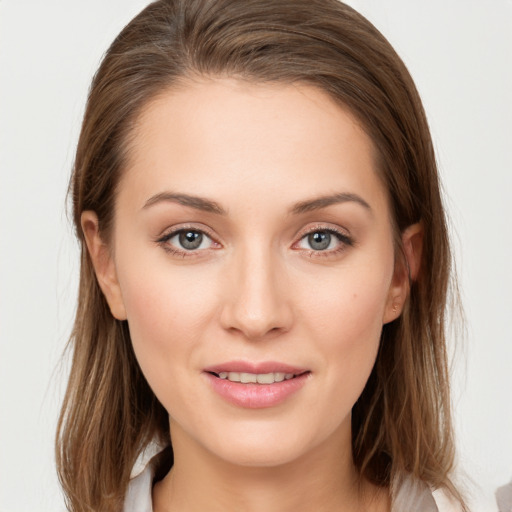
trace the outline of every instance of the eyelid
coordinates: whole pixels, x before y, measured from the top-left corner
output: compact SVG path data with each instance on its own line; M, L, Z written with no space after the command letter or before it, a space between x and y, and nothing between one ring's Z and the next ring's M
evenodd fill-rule
M329 232L339 236L343 239L351 240L353 243L352 237L347 229L342 228L338 226L328 223L319 223L314 225L313 225L299 231L296 236L297 241L302 240L306 236L312 233L323 231Z
M211 229L207 226L203 224L199 223L180 223L166 228L156 237L157 239L168 238L169 235L176 234L180 232L188 230L200 232L208 236L213 239L217 238Z

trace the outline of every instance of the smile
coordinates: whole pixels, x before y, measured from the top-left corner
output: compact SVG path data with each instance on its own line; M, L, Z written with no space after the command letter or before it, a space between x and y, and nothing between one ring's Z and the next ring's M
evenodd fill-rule
M285 403L294 395L299 392L310 379L311 371L279 363L270 362L257 364L253 364L245 362L232 362L205 369L203 373L206 377L213 391L225 401L240 408L258 409L272 407Z
M242 372L220 372L217 376L222 379L226 379L232 382L267 384L272 384L276 382L281 382L285 380L290 380L296 376L292 373L284 373L280 372L264 373L259 374Z

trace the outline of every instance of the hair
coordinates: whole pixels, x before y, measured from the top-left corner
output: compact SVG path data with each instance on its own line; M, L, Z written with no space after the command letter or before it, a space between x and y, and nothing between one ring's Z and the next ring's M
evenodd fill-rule
M58 425L56 449L58 471L70 511L120 511L134 461L153 439L170 444L168 414L156 398L142 374L132 350L127 322L114 319L98 285L81 228L81 213L87 209L97 212L100 234L108 243L114 219L116 188L127 163L130 137L143 108L155 97L196 77L231 77L256 83L305 84L321 90L350 111L373 141L377 155L377 170L388 191L398 255L402 254L399 234L413 223L421 222L424 230L422 258L418 278L411 283L410 293L400 318L384 326L380 347L372 373L352 412L353 459L360 476L376 484L391 488L409 474L435 488L443 487L464 504L451 479L454 457L445 333L445 316L451 271L451 255L434 151L424 110L414 84L403 62L377 29L353 9L336 0L160 0L150 4L124 28L107 51L91 85L76 154L70 189L76 233L81 245L81 268L76 318L69 345L73 351L71 373Z

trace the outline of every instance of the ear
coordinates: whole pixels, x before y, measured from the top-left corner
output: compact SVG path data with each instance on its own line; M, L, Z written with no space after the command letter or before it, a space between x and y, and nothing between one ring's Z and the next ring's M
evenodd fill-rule
M115 264L108 246L101 238L99 231L99 225L97 216L94 211L84 211L81 216L81 226L99 285L109 305L112 315L119 320L126 320L126 313L116 272Z
M410 289L410 284L418 278L421 262L423 242L423 224L420 222L410 226L403 231L401 236L402 244L403 257L396 257L395 267L386 305L383 320L383 324L391 322L400 316L409 293Z

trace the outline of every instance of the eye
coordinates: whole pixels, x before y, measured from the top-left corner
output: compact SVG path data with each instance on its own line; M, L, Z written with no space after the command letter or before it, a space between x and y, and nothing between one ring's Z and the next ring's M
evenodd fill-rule
M332 242L332 237L331 233L324 231L318 231L320 232L315 232L307 235L305 238L309 247L314 250L324 250L328 249Z
M325 251L327 252L339 250L349 245L353 245L351 238L344 234L331 229L317 229L308 233L301 238L297 245L298 248L317 252Z
M183 248L187 250L195 250L201 248L201 247L207 239L201 232L188 230L181 232L169 240L171 241L176 238L179 245Z
M158 240L159 243L165 244L168 249L178 252L187 252L208 249L215 245L212 239L202 231L194 229L181 229L167 234Z

